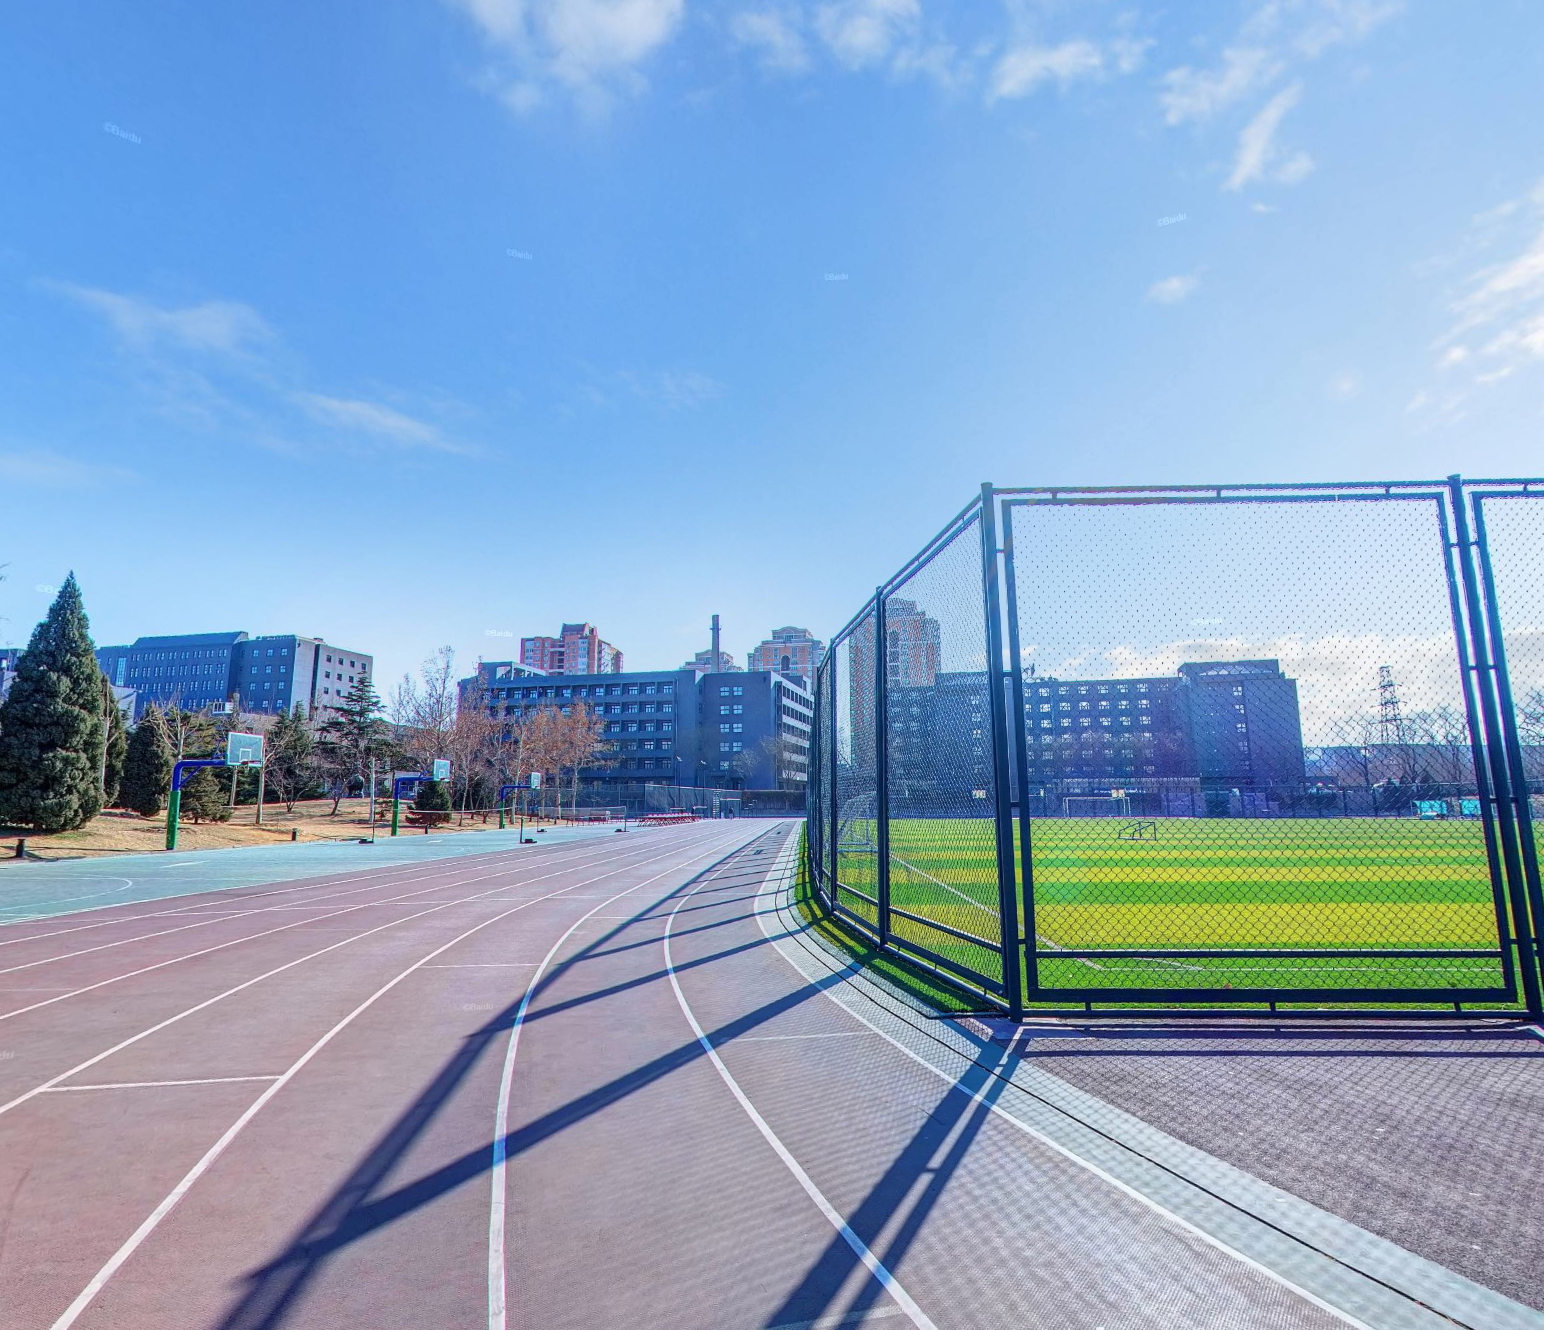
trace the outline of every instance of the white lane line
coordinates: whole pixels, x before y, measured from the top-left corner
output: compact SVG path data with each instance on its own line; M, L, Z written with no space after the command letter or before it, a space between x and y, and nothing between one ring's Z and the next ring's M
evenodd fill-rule
M828 986L820 991L839 1009L868 1028L906 1056L977 1103L1061 1157L1077 1165L1207 1245L1223 1253L1357 1330L1372 1330L1376 1328L1318 1296L1170 1210L1162 1204L1004 1110L999 1104L985 1100L991 1085L970 1093L960 1088L957 1079L873 1024L858 1012L839 1001ZM763 885L762 894L772 899L792 881L792 866L799 842L796 835L785 845L782 855ZM796 973L808 979L794 960L784 951L786 932L775 935L769 931L764 914L758 910L758 922L763 933ZM970 1062L963 1054L953 1054L963 1062Z
M299 920L289 924L247 935L105 979L96 983L62 993L56 997L0 1013L1 1022L61 1001L109 986L118 982L247 942L308 925L315 925L366 907L375 902L364 902L338 909L331 913ZM546 879L575 867L585 868L590 860L565 866L553 872L524 880L520 885L526 885ZM496 868L493 872L485 873L448 885L464 886L476 881L501 876L508 868ZM447 883L438 884L396 899L400 901L410 900L445 888ZM485 895L510 889L507 884L490 890ZM392 922L402 923L419 916L412 915ZM0 1113L5 1112L10 1105L0 1105ZM313 927L312 931L321 932L330 931ZM266 908L251 913L268 912Z
M744 1035L737 1038L736 1043L764 1041L804 1040L809 1039L844 1038L866 1035L869 1031L854 1030L800 1034L772 1035Z
M280 1078L276 1075L262 1075L190 1079L52 1086L45 1093L65 1093L85 1091L154 1088L199 1085L274 1081Z
M668 917L663 938L664 965L678 1004L706 1055L740 1106L795 1179L862 1264L885 1289L919 1330L937 1330L936 1326L893 1274L849 1225L762 1116L727 1067L698 1021L679 983L672 955L672 930L680 907L696 893L695 889L679 901Z
M68 1070L53 1077L36 1087L0 1105L0 1116L71 1077L134 1044L188 1017L275 975L282 973L296 966L378 933L436 912L446 907L432 906L406 918L386 922L288 962L200 1002L117 1044ZM527 881L536 882L571 871L572 866L566 866ZM657 855L633 866L646 866L664 856ZM288 928L300 926L292 923L283 927ZM559 895L563 889L547 895ZM534 898L543 901L548 896ZM278 928L269 932L284 931ZM48 1005L40 1002L34 1006ZM489 891L505 889L501 887Z
M506 1139L513 1073L519 1046L519 1038L529 1007L547 967L562 946L579 927L606 904L674 873L682 872L691 865L735 843L737 835L716 837L705 851L626 890L606 899L575 921L553 945L528 983L513 1021L506 1053L496 1108L491 1169L488 1259L488 1330L507 1330L506 1208L507 1174Z
M882 1306L859 1312L824 1316L817 1319L797 1322L784 1322L770 1328L770 1330L837 1330L841 1327L864 1325L874 1320L905 1314L904 1310L899 1307Z
M354 1020L416 970L474 934L534 904L535 900L515 906L475 925L424 956L384 984L317 1040L240 1115L91 1279L65 1311L54 1322L50 1330L68 1330L122 1265L127 1261L261 1109ZM535 899L544 900L562 893L565 887ZM669 852L644 861L644 865L668 856ZM621 872L640 865L629 865L614 871Z
M490 963L453 963L430 965L423 968L521 968L540 964L540 962L532 961L528 962Z

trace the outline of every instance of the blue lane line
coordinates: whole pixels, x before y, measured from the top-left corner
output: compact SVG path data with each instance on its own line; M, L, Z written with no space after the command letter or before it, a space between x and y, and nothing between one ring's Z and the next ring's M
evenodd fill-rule
M515 848L519 843L519 830L382 838L369 845L353 841L285 843L201 851L192 856L148 853L0 867L0 926L91 909L420 862L428 862ZM616 833L612 826L554 828L534 837L540 846Z

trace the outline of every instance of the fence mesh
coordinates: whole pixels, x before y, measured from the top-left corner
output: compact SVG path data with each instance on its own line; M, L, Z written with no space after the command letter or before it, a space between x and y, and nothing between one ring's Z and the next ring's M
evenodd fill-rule
M1026 1005L1323 1007L1541 1007L1536 922L1544 922L1532 813L1544 813L1544 491L1505 481L1494 492L1447 483L1129 491L983 491L1000 516L1003 546L983 563L981 507L968 511L888 584L830 650L817 681L817 868L831 860L840 906L884 939L1017 1010ZM988 575L1002 579L1005 658L990 659ZM1013 845L999 841L995 760L1010 770ZM1004 939L1024 938L1023 985L1005 983ZM1005 917L999 882L1011 877L1019 889L1018 915ZM1007 733L993 729L993 687L1006 698Z
M1000 987L1002 935L999 904L985 615L981 592L981 533L979 516L970 519L884 596L884 646L890 933L901 944L923 948L991 986Z
M1439 496L1344 502L1015 503L1012 507L1015 585L1025 691L1024 725L1034 918L1041 986L1068 989L1498 988L1503 982L1492 879L1481 822L1442 535ZM1487 949L1493 956L1399 954Z
M838 904L876 929L878 924L877 756L876 751L877 722L874 659L875 624L872 606L836 646L836 807L836 874Z

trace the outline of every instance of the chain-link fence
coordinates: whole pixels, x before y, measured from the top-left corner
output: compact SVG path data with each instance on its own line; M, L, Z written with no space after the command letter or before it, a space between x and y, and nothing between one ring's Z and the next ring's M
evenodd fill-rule
M1141 489L982 489L984 493L885 585L837 637L817 673L809 837L812 879L822 902L876 942L1008 1009L1159 1009L1176 1003L1228 1011L1541 1009L1538 934L1544 911L1533 821L1544 805L1544 482L1450 482Z

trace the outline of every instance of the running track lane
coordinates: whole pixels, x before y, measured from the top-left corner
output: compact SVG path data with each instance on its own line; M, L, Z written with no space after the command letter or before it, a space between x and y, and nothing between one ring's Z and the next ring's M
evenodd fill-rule
M644 908L763 830L746 824L704 824L479 863L440 863L314 884L183 898L176 920L282 904L282 911L235 915L232 937L162 933L172 915L149 919L143 906L85 937L124 943L82 958L66 917L34 930L40 974L74 996L32 1011L12 992L0 1008L0 1318L7 1330L69 1325L129 1327L308 1324L376 1326L481 1325L486 1317L487 1190L451 1187L421 1207L388 1198L397 1186L477 1148L483 1175L500 1068L496 1046L539 959L576 920L615 895L620 908ZM385 1199L390 1217L357 1242L329 1236L281 1298L259 1311L252 1295L270 1296L278 1284L261 1267L329 1213L340 1191L367 1204Z

